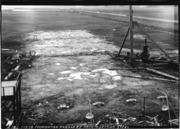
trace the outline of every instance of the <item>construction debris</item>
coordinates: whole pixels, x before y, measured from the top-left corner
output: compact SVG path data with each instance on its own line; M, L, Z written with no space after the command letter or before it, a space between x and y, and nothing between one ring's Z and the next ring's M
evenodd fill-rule
M95 125L95 126L99 126L99 124L103 121L99 120Z
M154 116L155 117L146 116L152 121L148 122L150 121L145 121L151 125L149 126L160 126L160 123L158 121L158 115Z
M123 116L119 117L121 116L117 116L116 112L115 114L107 114L96 123L96 126L99 126L100 124L109 123L118 125L122 125L126 123L124 122L135 122L137 119L135 117L121 118Z
M39 102L37 106L39 107L43 104L40 103Z
M123 121L123 123L127 121L129 119L123 118L118 118Z
M18 60L22 57L21 56L18 52L18 54L16 54L12 56L12 60Z
M167 96L159 96L156 98L161 99L167 99Z
M119 125L119 119L116 117L114 117L115 120L117 125Z
M94 72L100 72L103 71L101 72L107 74L111 76L115 76L118 75L117 71L113 70L110 70L106 68L102 68L98 69L95 69L91 71Z
M113 75L112 80L117 81L122 80L121 76L114 76Z
M103 102L96 102L91 105L95 106L100 107L105 105L105 103Z
M13 72L11 72L3 79L6 80L7 80L12 76Z
M168 122L172 125L178 126L179 124L179 120L177 119L171 119L173 120L168 120Z
M7 122L6 126L9 128L13 125L14 120L9 120L11 119L6 118Z
M31 118L27 118L30 120L35 121L35 119Z
M127 99L126 101L128 104L133 103L133 104L137 102L137 99Z
M127 120L134 121L137 119L133 117L128 117Z
M56 108L61 110L65 109L69 109L71 107L69 105L65 104L61 104Z
M33 60L35 56L35 52L31 52L27 53L23 52L18 52L10 50L7 50L12 52L10 53L6 52L2 52L4 62L3 62L5 67L7 67L6 71L7 72L2 74L5 74L4 79L5 80L11 80L15 79L17 75L16 73L25 69L33 67L32 66L32 60Z

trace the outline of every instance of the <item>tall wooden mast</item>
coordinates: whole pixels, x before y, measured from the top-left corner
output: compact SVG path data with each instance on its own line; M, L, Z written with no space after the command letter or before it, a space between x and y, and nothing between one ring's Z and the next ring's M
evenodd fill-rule
M131 51L131 60L133 60L133 54L134 56L133 51L133 16L132 5L129 6L130 14L130 37Z

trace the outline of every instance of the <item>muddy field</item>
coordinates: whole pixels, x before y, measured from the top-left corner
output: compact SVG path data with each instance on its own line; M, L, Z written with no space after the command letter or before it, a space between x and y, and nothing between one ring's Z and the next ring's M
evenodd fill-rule
M33 63L33 67L23 71L22 82L22 91L23 125L65 125L69 124L86 125L91 121L86 118L87 113L92 112L94 116L93 124L95 124L102 119L111 117L119 119L120 124L131 126L144 126L145 124L141 122L143 119L143 111L144 96L146 99L146 115L153 117L158 115L158 121L161 126L169 126L168 119L177 119L178 113L178 83L170 82L164 82L124 77L129 76L141 77L148 76L159 77L143 71L134 71L127 70L128 66L122 62L113 59L106 52L117 53L127 29L128 23L120 22L116 20L109 20L102 17L94 16L85 13L73 12L69 9L65 9L60 11L21 11L4 11L2 17L2 48L16 49L26 51L36 51L36 57ZM178 34L173 34L171 30L166 28L166 31L171 33L158 32L154 30L147 29L147 33L149 33L174 59L178 59ZM141 52L144 44L144 37L136 28L134 37L135 41L135 52ZM164 56L150 41L148 44L153 56ZM167 95L170 111L162 111L162 107L168 104L157 97ZM129 50L129 36L127 42L123 51L123 55ZM146 123L146 126L156 126L152 123ZM109 123L117 124L115 120L112 121L108 119ZM122 68L119 70L109 70L117 67ZM130 99L136 99L133 103L129 102ZM174 71L174 75L178 75L178 71ZM102 104L96 105L97 102ZM168 115L170 112L171 116Z
M155 114L159 114L164 103L156 98L165 94L169 95L172 102L171 102L177 111L177 93L176 89L178 88L176 83L163 83L152 81L148 81L123 77L123 75L130 75L140 77L146 75L142 73L133 73L127 70L109 70L110 68L117 67L126 68L126 65L118 61L113 60L110 56L105 53L106 51L115 52L118 50L114 45L106 43L107 41L86 31L72 31L68 30L64 31L47 31L35 32L25 35L22 40L27 42L26 50L30 51L33 50L37 52L37 57L33 64L34 68L24 71L22 81L23 86L22 91L23 97L22 97L25 114L24 123L29 124L45 123L58 123L67 124L88 122L85 116L89 111L89 99L92 104L96 102L103 102L105 105L101 107L92 106L92 111L95 116L94 119L96 124L104 115L111 114L124 113L125 116L120 117L134 117L141 116L141 113L143 105L143 97L147 97L147 113L151 116ZM67 104L70 108L61 111L59 108L61 104ZM125 101L129 99L137 99L137 103L132 105ZM130 124L138 125L139 120L138 120ZM36 36L36 40L32 42L31 39ZM173 90L169 89L171 85ZM161 118L163 122L164 118Z

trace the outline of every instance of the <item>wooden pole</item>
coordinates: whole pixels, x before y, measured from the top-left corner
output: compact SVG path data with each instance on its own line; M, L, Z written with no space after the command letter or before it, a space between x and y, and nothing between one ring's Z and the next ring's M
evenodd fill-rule
M148 80L152 80L166 82L170 82L177 83L179 81L175 80L165 79L159 78L145 77L139 77L127 75L122 75L122 77L134 78Z
M147 46L147 39L145 37L145 46Z
M143 30L136 21L136 24L135 24L139 29L141 32L142 33L145 35L146 35L146 37L154 43L166 56L168 58L172 61L174 60L160 47L148 34L144 31Z
M165 77L170 78L174 80L178 80L177 81L179 80L178 77L173 76L166 73L161 72L153 69L147 68L146 69L147 71L160 75Z
M16 110L16 94L15 87L13 87L13 103L12 101L13 107L13 116L15 126L16 124L16 119L17 121L16 117L17 119Z
M130 12L130 37L131 51L131 60L133 60L133 18L132 5L129 6Z
M130 28L129 26L126 34L123 40L123 42L119 51L118 56L119 56L123 47L127 37L130 30Z
M92 112L91 101L89 97L89 106L90 112L92 115ZM93 129L93 122L94 124L93 120L95 118L93 118L91 119L90 120L90 121L92 128Z
M145 108L146 108L145 103L145 96L144 98L144 125L146 125L146 119Z

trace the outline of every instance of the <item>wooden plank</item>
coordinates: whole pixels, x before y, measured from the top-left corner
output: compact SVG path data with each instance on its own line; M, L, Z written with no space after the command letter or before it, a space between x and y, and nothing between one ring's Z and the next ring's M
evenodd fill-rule
M155 63L151 65L155 66L160 66L169 65L169 63Z
M113 67L115 68L109 68L109 70L145 70L145 68L119 68Z
M145 77L140 77L127 75L122 75L122 77L134 78L148 80L153 80L158 81L171 82L177 83L179 81L166 79L159 78Z
M121 68L115 67L113 68L109 68L109 70L146 70L144 67L140 68ZM151 67L154 69L164 69L166 67Z
M178 77L173 76L166 73L161 72L153 69L147 68L146 69L147 71L152 72L159 75L169 78L176 80L179 80Z
M156 63L170 63L170 61L164 60L152 59L148 59L149 62ZM177 62L173 61L175 62L172 63L179 63Z
M1 53L4 54L11 54L12 55L17 54L21 54L21 52L13 49L8 49L2 48Z
M2 87L15 87L17 83L17 81L15 80L11 81L2 81Z
M14 87L16 87L17 81L16 80L14 81L2 81L2 86L1 87L2 93L1 91L1 96L9 96L14 95L13 90Z
M13 72L11 72L3 79L6 80L7 80L12 76Z
M19 71L17 70L21 67L19 65L15 67L14 71Z

